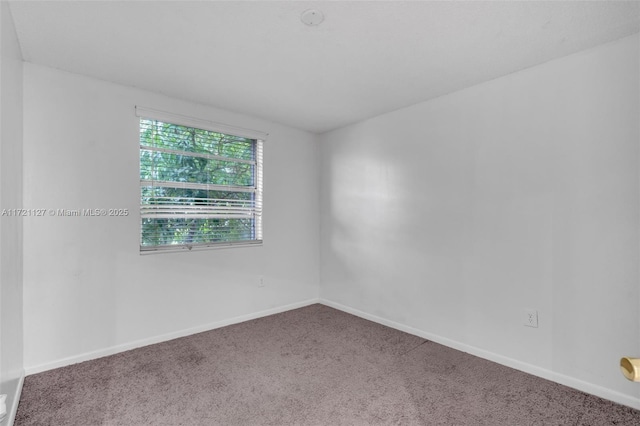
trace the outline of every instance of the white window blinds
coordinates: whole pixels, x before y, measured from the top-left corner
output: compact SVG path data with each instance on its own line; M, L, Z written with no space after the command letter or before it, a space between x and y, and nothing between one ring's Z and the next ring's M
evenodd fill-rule
M144 252L246 244L260 244L262 240L262 172L263 144L266 134L250 130L231 127L147 109L136 108L136 113L140 120L140 213L141 217L140 250Z

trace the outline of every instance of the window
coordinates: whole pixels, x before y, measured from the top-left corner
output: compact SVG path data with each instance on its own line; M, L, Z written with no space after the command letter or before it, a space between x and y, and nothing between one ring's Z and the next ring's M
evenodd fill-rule
M265 134L249 130L239 129L152 110L136 108L136 113L140 118L140 209L141 219L140 248L141 252L252 244L262 244L262 153Z

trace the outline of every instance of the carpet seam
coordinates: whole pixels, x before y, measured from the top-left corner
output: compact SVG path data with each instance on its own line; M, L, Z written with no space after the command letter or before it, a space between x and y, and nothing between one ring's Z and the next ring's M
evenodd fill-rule
M413 351L417 349L423 345L430 342L430 341L425 339L424 341L414 347L399 355L399 357L402 357Z

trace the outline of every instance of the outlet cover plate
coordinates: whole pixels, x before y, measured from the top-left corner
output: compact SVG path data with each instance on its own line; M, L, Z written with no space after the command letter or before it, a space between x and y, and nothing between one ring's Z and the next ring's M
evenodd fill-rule
M536 328L538 328L538 314L537 310L531 309L525 309L524 312L523 322L525 326Z

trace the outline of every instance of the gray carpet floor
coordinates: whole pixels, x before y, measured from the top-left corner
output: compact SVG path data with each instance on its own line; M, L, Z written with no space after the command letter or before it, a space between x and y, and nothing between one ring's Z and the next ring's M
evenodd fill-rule
M39 425L372 425L636 425L640 425L640 412L443 346L321 305L307 307L26 377L16 419L16 426Z

